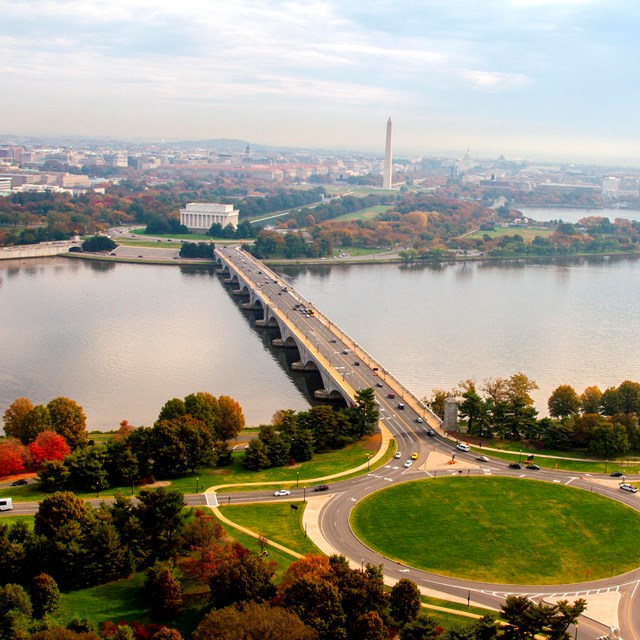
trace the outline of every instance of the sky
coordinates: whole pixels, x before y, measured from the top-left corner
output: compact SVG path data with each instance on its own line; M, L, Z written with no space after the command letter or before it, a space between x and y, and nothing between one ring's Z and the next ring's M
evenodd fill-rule
M117 139L182 140L233 138L256 144L384 152L386 120L392 117L395 154L441 155L495 157L625 163L640 166L640 118L636 116L640 98L640 2L633 0L129 0L0 0L0 134L109 136Z

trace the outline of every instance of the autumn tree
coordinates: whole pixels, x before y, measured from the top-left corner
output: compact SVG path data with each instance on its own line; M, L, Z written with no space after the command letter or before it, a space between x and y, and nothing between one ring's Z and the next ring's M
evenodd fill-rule
M22 441L23 426L23 422L27 414L32 410L34 406L28 398L24 397L20 397L15 400L4 413L3 417L5 434L9 437Z
M240 637L244 640L316 640L318 637L315 631L304 624L299 617L280 607L273 607L263 604L249 602L242 605L236 605L213 611L206 615L197 628L193 635L193 640L235 640Z
M35 468L39 470L46 461L62 461L70 454L70 449L63 436L53 431L44 431L38 435L34 441L30 443L27 447L32 459Z
M0 442L0 477L3 476L13 475L24 471L25 467L25 461L28 452L25 446L18 440L14 438L9 438Z
M57 397L50 401L47 406L51 419L51 423L53 430L64 437L68 445L73 449L85 443L87 440L86 417L83 408L74 401L65 397Z
M601 390L596 386L588 386L579 397L581 410L586 414L595 414L600 412L602 396Z
M405 578L401 578L391 589L389 598L391 615L399 624L403 625L417 618L420 612L421 607L420 598L420 592L415 582Z
M160 618L173 617L179 613L183 603L182 593L182 589L174 567L166 563L156 562L153 566L148 569L146 574L145 589L148 596L152 612L154 616Z
M51 417L47 407L43 405L36 405L26 414L21 422L21 433L19 437L22 443L26 445L35 440L38 435L43 432L52 429Z
M35 618L40 619L45 615L54 613L58 609L60 598L60 593L57 583L52 577L45 573L40 573L31 580L30 597L33 607L33 614Z
M216 426L216 436L218 439L227 440L235 438L245 427L245 417L242 409L239 403L229 396L222 395L218 397L218 404Z

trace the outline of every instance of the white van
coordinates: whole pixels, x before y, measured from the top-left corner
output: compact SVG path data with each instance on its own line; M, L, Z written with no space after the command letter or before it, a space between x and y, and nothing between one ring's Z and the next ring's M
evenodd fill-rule
M12 502L12 498L0 498L0 511L5 511L12 510L13 508Z
M467 452L470 451L470 445L465 443L461 443L457 444L457 449L461 451Z

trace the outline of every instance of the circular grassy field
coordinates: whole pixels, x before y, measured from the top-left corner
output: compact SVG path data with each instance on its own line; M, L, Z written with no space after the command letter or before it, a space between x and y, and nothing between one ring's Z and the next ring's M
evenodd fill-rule
M376 493L361 501L352 513L351 524L354 532L365 544L387 557L410 566L444 575L496 583L529 584L554 584L579 582L612 576L640 566L640 546L637 542L637 532L640 528L640 513L622 504L596 494L558 484L509 478L476 478L462 477L425 480L403 483Z

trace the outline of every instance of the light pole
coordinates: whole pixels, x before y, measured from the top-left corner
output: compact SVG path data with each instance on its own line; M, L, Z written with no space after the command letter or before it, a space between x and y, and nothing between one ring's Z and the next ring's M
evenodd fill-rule
M607 469L608 459L605 459L605 467L604 471L606 475L607 472Z
M297 475L296 483L296 487L299 487L299 471L296 471L296 477Z
M520 450L519 455L519 463L523 462L522 461L522 450Z
M369 454L367 454L367 469L369 472L370 468L370 461L371 455Z
M196 493L198 493L199 485L199 477L196 477Z

